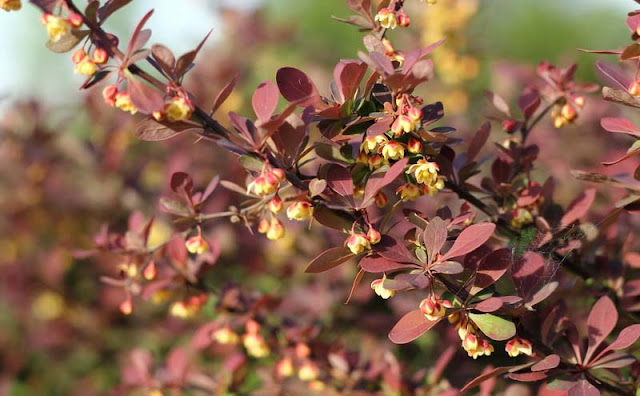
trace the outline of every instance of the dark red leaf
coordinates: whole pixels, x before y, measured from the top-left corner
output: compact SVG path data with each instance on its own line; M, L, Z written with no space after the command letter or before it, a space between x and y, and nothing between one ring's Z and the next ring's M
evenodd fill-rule
M631 79L626 75L626 73L619 68L597 60L596 65L597 69L599 70L608 82L613 84L626 91L631 83Z
M205 36L203 39L195 49L184 54L179 57L176 63L176 72L177 76L181 76L185 74L189 70L195 59L197 55L202 48L205 43L213 30L212 28Z
M538 285L543 275L545 264L545 260L539 253L528 251L514 261L511 273L514 283L518 290L518 294L526 298L528 298L532 292Z
M329 187L334 191L341 196L346 197L350 197L353 195L354 187L352 176L348 169L345 168L336 164L332 164L327 172L327 182Z
M549 376L545 373L541 372L532 372L528 373L512 373L508 375L509 378L517 381L528 382L532 382L539 381L548 377Z
M341 104L347 100L353 98L359 86L367 71L367 65L361 62L355 61L340 61L336 66L333 73L333 77L341 96L339 99Z
M341 264L356 256L346 247L334 247L323 252L311 261L305 270L306 273L320 273L336 267Z
M485 381L507 372L516 366L509 366L507 367L499 367L495 368L490 371L475 378L466 384L460 391L462 394L473 388L479 385Z
M415 310L409 312L400 319L389 333L388 337L394 344L406 344L416 339L437 324L441 320L432 321L426 318L424 314L419 310Z
M383 257L391 261L409 263L415 263L417 260L407 249L404 245L397 240L387 235L383 235L380 242L373 246L374 251Z
M609 345L604 351L617 350L626 348L634 344L640 337L640 324L635 324L630 326L629 326L622 330L614 342Z
M444 115L444 108L442 102L436 102L425 106L421 109L422 113L422 125L427 126L441 119Z
M586 214L591 206L595 198L596 190L593 188L586 190L573 200L567 209L561 220L561 226L565 227L569 225L578 220Z
M189 364L187 354L184 348L178 347L173 349L169 354L166 361L167 369L170 382L177 383L182 383L187 373Z
M597 389L586 380L580 380L573 386L567 391L567 396L600 396L601 394Z
M154 10L153 9L148 12L143 17L139 22L134 31L129 42L126 53L126 58L128 58L136 51L144 46L149 39L151 35L151 31L149 30L143 31L144 26L149 19L153 15Z
M29 1L44 12L46 13L53 14L59 3L59 0L29 0ZM113 0L109 1L113 3Z
M130 3L133 0L108 0L103 6L99 8L98 12L98 16L101 22L105 21L107 18L119 9ZM47 2L53 2L57 3L59 0L44 0Z
M603 295L596 303L593 307L589 315L587 323L588 327L588 347L585 355L584 362L588 362L597 348L613 330L618 320L618 315L616 307L609 297Z
M461 263L454 261L445 261L443 262L438 262L434 264L430 267L430 271L431 270L438 273L447 274L453 275L461 273L465 270Z
M606 355L599 359L597 359L590 363L590 367L597 368L620 368L628 366L633 364L638 361L634 356L624 353L611 353Z
M377 254L373 254L363 258L360 262L360 267L367 272L372 273L377 273L390 272L402 269L406 269L410 267L405 263L396 262L388 259Z
M348 304L352 297L356 289L360 283L364 275L365 271L361 268L354 279L353 283L346 301L345 300L345 304Z
M351 227L354 219L343 212L334 210L323 206L319 206L314 208L313 215L315 220L321 224L327 227L342 231L348 231Z
M535 364L531 367L531 371L542 371L549 370L555 368L559 365L561 360L559 356L555 354L547 356L542 360Z
M474 309L484 313L489 313L494 312L500 309L504 304L500 297L491 297L476 304L473 308Z
M236 84L238 80L239 75L237 73L221 90L215 98L214 103L210 112L210 115L213 115L217 110L221 106L231 93Z
M158 122L150 118L142 121L137 125L136 134L137 138L144 141L159 141L168 139L185 132L190 131L195 131L203 129L185 122L180 122L168 123Z
M162 93L155 88L146 84L132 76L127 77L128 92L130 96L132 104L138 109L138 111L144 114L150 114L156 111L162 110L164 106L164 93Z
M437 254L439 254L441 249L446 241L448 233L446 223L441 218L437 216L431 219L424 231L423 238L427 254L428 263L432 263L435 259Z
M523 114L526 121L531 118L538 108L541 102L540 95L535 91L524 92L519 98L518 101L518 106Z
M490 134L491 126L490 122L485 122L476 132L471 141L467 153L466 161L469 163L473 161L487 141Z
M278 87L272 82L267 80L260 84L253 94L252 101L253 110L257 116L259 121L263 122L269 120L273 114L277 106L279 98L279 94Z
M290 67L285 67L278 70L276 76L276 81L281 94L288 101L302 107L312 106L317 109L326 107L322 101L315 86L309 77L303 72L298 69Z
M170 186L172 190L176 193L180 193L185 192L191 194L193 187L193 180L190 175L184 172L176 172L171 176Z
M464 255L471 252L485 243L492 235L496 227L494 223L481 223L472 225L462 231L449 251L443 256L442 260L448 260L448 259Z
M158 64L164 72L171 76L176 61L173 53L170 49L165 46L161 44L154 44L151 49L151 53L153 58Z
M399 176L404 173L404 169L408 161L408 158L404 158L394 164L389 169L376 171L369 178L365 187L365 192L363 200L363 206L376 195L381 189L390 184Z

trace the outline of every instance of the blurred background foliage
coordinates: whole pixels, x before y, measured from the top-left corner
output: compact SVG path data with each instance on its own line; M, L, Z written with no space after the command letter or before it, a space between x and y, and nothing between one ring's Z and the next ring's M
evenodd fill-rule
M158 195L166 191L169 172L203 163L211 166L197 177L198 186L203 186L225 159L211 160L209 151L202 148L192 157L193 142L185 139L179 144L136 142L133 121L101 105L99 92L86 97L77 93L80 77L73 76L70 58L47 52L43 45L45 34L34 8L26 4L20 13L0 15L0 50L5 56L0 60L3 121L0 125L0 272L0 395L101 395L119 383L119 367L128 349L140 345L160 354L165 353L179 330L194 327L173 321L166 327L162 309L152 308L142 316L123 317L116 311L120 297L104 289L96 279L111 269L106 260L75 260L70 256L73 248L91 248L91 236L107 221L117 229L125 229L129 212L143 210L151 217ZM435 54L437 82L427 85L423 94L429 100L443 100L460 125L474 125L485 109L483 89L507 92L511 79L500 77L501 63L528 65L529 69L546 59L563 67L577 60L580 80L597 82L593 64L598 55L579 53L576 48L598 49L618 47L626 42L625 7L633 8L633 1L483 0L440 0L435 8L416 2L410 30L391 34L397 48L416 48L430 43L441 34L450 40L445 48L455 54L448 58ZM331 15L346 17L350 14L343 0L304 1L280 0L267 2L248 18L222 8L226 3L193 2L176 12L174 2L152 2L157 11L151 22L157 40L180 52L190 49L214 25L216 35L197 64L192 83L199 99L208 104L235 71L241 72L241 85L221 111L249 112L251 92L263 79L273 79L278 68L285 65L303 68L326 94L333 66L339 58L355 58L362 45L362 35L353 27L330 19ZM265 257L266 261L281 267L274 273L261 272L249 281L256 290L290 289L278 280L287 275L293 285L312 281L298 270L313 249L313 245L289 267L282 267L283 257ZM151 3L138 0L108 25L124 38ZM226 225L215 230L229 252L227 263L233 263L241 244ZM357 315L353 305L323 317L328 326ZM377 313L383 321L390 309L378 301L363 301L359 309ZM431 336L424 336L415 347L419 351L438 346ZM247 272L230 265L223 273L239 281ZM161 218L157 230L160 239L167 233L168 221ZM290 238L277 247L297 255ZM406 349L416 365L420 365L420 353ZM459 70L461 56L466 57L470 65ZM330 281L314 279L318 286ZM357 332L348 335L357 341Z

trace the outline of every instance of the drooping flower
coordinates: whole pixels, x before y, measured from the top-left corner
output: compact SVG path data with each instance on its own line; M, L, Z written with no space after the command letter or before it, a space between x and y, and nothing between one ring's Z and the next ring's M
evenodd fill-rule
M521 354L524 354L530 356L532 353L532 345L530 341L523 339L519 337L515 337L508 341L505 346L506 351L510 357L516 357Z
M282 238L285 234L285 230L284 226L281 221L276 218L273 218L270 223L269 228L266 234L267 239L272 240L277 240Z
M418 199L421 195L421 191L416 185L412 184L405 184L396 189L396 194L400 194L402 201L409 201Z
M302 221L311 218L313 211L313 207L310 202L304 201L297 201L290 205L287 209L287 217L291 220L295 220Z
M188 252L192 254L202 254L209 250L210 247L208 242L200 235L195 236L191 237L185 242L185 246Z
M380 9L374 19L376 21L380 23L380 26L386 29L394 29L398 26L398 22L396 14L394 10L388 7L383 7L385 8Z
M367 250L371 249L371 245L370 242L365 235L357 233L352 233L346 242L346 245L350 250L353 254L359 254Z
M127 91L120 91L115 94L115 101L114 106L122 110L126 111L133 115L137 113L137 109L133 103L132 103L130 95Z
M384 284L384 280L386 279L386 275L384 278L373 280L370 286L372 286L371 287L377 295L384 299L387 299L394 296L395 294L395 290L386 289L383 284Z
M52 42L56 42L60 40L65 35L69 34L72 28L72 24L68 20L52 14L45 13L41 17L41 23L46 27L49 38Z
M192 102L186 97L180 95L171 98L166 101L164 108L164 112L168 121L173 122L182 121L188 119L192 113L195 108Z
M387 160L399 160L403 158L405 153L403 145L396 141L390 141L385 143L381 151L382 156Z

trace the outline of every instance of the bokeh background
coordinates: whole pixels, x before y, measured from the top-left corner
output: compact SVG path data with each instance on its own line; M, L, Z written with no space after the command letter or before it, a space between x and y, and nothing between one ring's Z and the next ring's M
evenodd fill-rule
M21 11L0 16L0 224L0 395L104 395L121 383L120 368L131 348L142 346L161 356L176 343L175 334L191 334L198 324L209 319L212 313L188 322L166 318L166 306L146 307L131 317L122 317L117 308L123 296L99 283L98 276L115 274L115 257L73 258L74 249L91 249L93 236L106 221L116 230L126 229L130 213L137 211L147 218L155 214L158 196L167 192L168 176L175 170L195 170L196 184L202 187L223 167L228 178L241 178L242 169L227 165L228 157L214 157L209 146L194 145L192 140L180 138L170 144L137 142L133 135L135 123L128 117L102 105L99 93L78 92L82 79L73 73L70 56L51 53L44 48L45 32L35 8L26 3ZM433 8L416 1L411 30L394 33L399 48L416 48L446 36L448 43L434 54L437 78L420 93L429 101L443 100L449 123L470 134L487 109L482 90L490 88L512 100L523 81L534 76L535 67L542 59L563 66L579 62L578 80L599 82L592 64L600 56L578 52L576 48L598 49L619 47L627 42L626 15L637 4L630 0L442 0ZM237 71L241 74L240 85L221 111L249 112L251 91L264 79L273 79L279 66L297 66L311 76L324 94L334 65L338 58L355 58L362 45L362 36L354 27L331 20L332 15L344 17L350 13L342 0L201 1L137 0L108 22L106 28L125 38L149 7L157 10L148 25L155 32L151 42L163 43L179 54L193 48L211 27L215 30L187 84L204 103L211 103L216 93ZM223 253L213 284L222 287L225 277L262 291L290 293L314 306L313 314L335 329L350 329L358 308L342 307L341 298L350 285L348 273L310 279L299 271L308 259L322 249L324 241L302 236L302 241L287 238L259 258L243 256L254 242L229 224L218 224L212 231ZM569 167L591 166L606 154L602 131L593 129L598 117L608 110L594 105L589 117L560 136L547 125L537 138L548 142L543 159L556 177L566 178ZM170 232L170 219L160 216L151 237L163 241ZM559 186L560 201L567 202L580 184L570 181ZM437 350L434 339L422 337L417 348ZM216 198L219 208L234 201L229 193ZM408 360L419 366L420 354L410 350ZM377 310L383 322L388 308L372 308L370 301L367 310ZM369 296L355 302L364 306ZM567 144L576 151L567 156ZM331 285L337 297L326 293ZM240 269L233 263L249 263Z

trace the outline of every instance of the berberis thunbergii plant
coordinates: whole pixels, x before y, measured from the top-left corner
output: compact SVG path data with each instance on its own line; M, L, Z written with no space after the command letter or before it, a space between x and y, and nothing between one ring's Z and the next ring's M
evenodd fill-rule
M586 111L587 96L599 87L574 81L577 65L561 68L542 61L537 68L538 80L525 83L514 106L496 92L485 92L494 112L467 140L459 137L454 128L442 124L446 110L439 100L418 95L416 88L432 81L435 67L429 57L445 40L403 51L394 46L394 31L410 27L410 12L418 7L447 7L447 2L408 0L346 0L354 15L336 19L356 26L363 34L363 45L355 59L337 61L330 86L318 88L305 72L293 67L280 67L273 80L260 83L251 99L254 115L220 114L238 79L231 79L212 104L203 103L182 84L189 74L200 67L197 56L207 37L193 51L177 56L163 44L148 45L152 32L144 27L154 12L145 15L127 39L108 33L104 23L131 0L90 1L82 7L70 0L31 0L43 13L41 21L48 34L47 48L57 53L71 52L75 71L87 77L81 89L101 89L106 107L115 107L140 119L135 134L140 140L157 141L188 135L201 144L213 144L233 154L246 173L245 180L214 180L199 189L190 174L177 170L170 179L171 195L160 199L160 208L173 216L175 228L171 238L155 246L148 242L154 221L133 217L128 230L119 234L105 228L96 235L94 252L119 256L120 266L101 280L121 292L121 314L131 315L152 296L167 295L169 315L189 319L213 309L188 346L176 347L157 365L150 352L137 348L123 371L123 391L143 391L149 394L242 394L248 367L262 367L260 394L396 394L447 395L481 391L483 395L497 394L513 381L528 382L542 394L595 395L604 394L631 395L640 393L638 352L640 297L640 257L637 243L626 235L637 236L640 195L640 166L633 175L614 177L575 171L579 178L628 190L631 195L616 204L602 203L608 212L597 224L589 214L597 189L587 188L566 206L554 201L555 178L539 179L537 170L540 148L530 138L544 122L558 129L575 123ZM412 374L391 354L368 353L363 345L328 345L319 339L320 327L299 322L295 312L269 293L253 291L243 281L223 289L211 288L205 279L222 252L209 227L227 221L250 231L255 239L281 240L290 232L303 239L303 227L328 238L329 244L303 271L316 275L340 266L356 268L350 295L341 296L349 303L361 291L361 280L371 278L369 291L386 300L400 300L405 313L391 328L387 339L396 344L409 344L431 330L446 352L423 358L423 370ZM599 67L617 89L604 88L605 99L640 108L640 83L619 69L599 62ZM609 51L637 65L640 58L640 12L628 14L633 43L620 51ZM623 118L602 118L603 128L627 134L636 139L629 153L612 164L640 153L638 128ZM473 377L447 367L459 354L476 361ZM242 198L224 208L208 210L224 188ZM489 135L494 124L498 126L505 142L494 144ZM20 9L20 0L0 3L4 10ZM205 368L210 361L222 362L217 371Z

